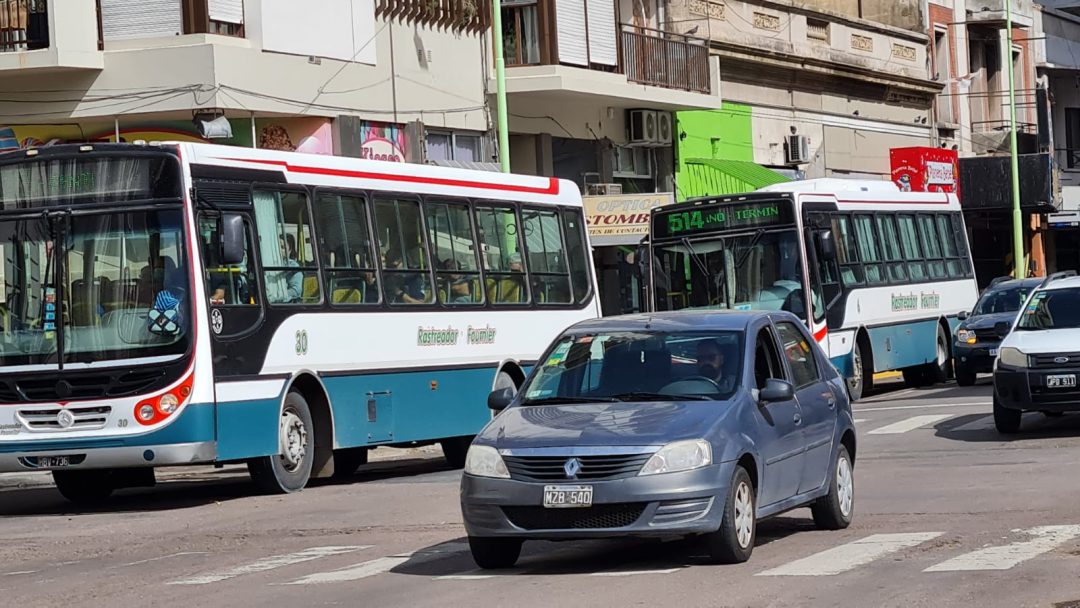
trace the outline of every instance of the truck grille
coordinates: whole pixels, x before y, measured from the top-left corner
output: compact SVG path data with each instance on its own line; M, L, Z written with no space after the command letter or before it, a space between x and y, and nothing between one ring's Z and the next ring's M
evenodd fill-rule
M512 479L523 481L564 481L571 479L597 481L620 479L635 476L652 454L616 454L612 455L567 456L504 456L504 460ZM576 476L569 478L565 470L566 462L575 457L580 462L580 469Z
M613 504L601 504L586 508L550 509L541 507L529 506L503 507L504 512L509 520L517 527L527 530L592 529L608 529L625 527L633 524L644 513L647 503L615 503Z
M1031 355L1033 366L1037 368L1076 368L1080 367L1080 353L1068 353L1038 354ZM1067 362L1059 363L1054 360L1060 358L1066 358Z
M993 328L988 328L984 329L975 329L974 332L978 343L998 343L1001 341L1001 337L996 332Z
M99 406L95 407L78 407L62 408L56 407L46 408L20 409L17 414L20 422L27 428L34 431L96 430L105 426L112 408L108 406ZM62 426L58 417L59 413L65 410L72 414L73 421L69 427Z

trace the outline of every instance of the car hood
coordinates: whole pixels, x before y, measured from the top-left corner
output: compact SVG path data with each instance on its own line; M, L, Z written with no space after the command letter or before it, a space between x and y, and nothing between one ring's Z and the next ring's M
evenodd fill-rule
M997 323L1004 322L1012 324L1016 317L1019 311L1011 311L1013 312L987 314L971 317L963 322L960 327L966 329L974 330L977 329L992 329Z
M1038 331L1017 329L1011 333L1003 347L1009 347L1016 348L1026 354L1041 354L1074 353L1080 351L1080 328L1069 328L1067 329L1037 330Z
M702 438L710 435L710 430L735 410L737 395L729 401L591 403L578 405L518 406L507 409L488 425L478 438L480 442L502 449L577 446L632 446L661 445L677 440Z

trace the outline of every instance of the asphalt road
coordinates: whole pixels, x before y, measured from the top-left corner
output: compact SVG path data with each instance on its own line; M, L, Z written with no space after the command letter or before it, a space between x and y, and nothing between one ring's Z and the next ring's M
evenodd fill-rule
M709 566L694 542L651 543L630 541L528 544L517 569L496 574L476 570L466 549L457 500L458 472L446 469L436 454L414 454L403 460L370 464L349 482L319 483L294 496L257 496L242 469L171 471L156 488L122 491L105 509L75 511L39 476L0 477L0 606L260 606L662 606L885 606L1080 607L1080 474L1080 415L1049 419L1039 414L1025 415L1025 433L1011 441L996 434L990 414L990 386L981 386L887 391L856 405L859 445L856 466L856 518L851 528L838 532L816 531L805 509L759 524L757 549L749 563L736 566Z

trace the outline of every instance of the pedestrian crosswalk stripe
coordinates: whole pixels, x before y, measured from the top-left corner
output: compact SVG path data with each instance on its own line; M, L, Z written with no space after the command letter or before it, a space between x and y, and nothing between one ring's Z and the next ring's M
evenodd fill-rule
M840 574L871 562L885 555L926 542L940 536L942 532L926 532L918 533L878 534L838 546L757 574L757 576L820 576Z
M297 585L356 581L378 575L387 572L410 560L409 554L390 557L382 557L334 571L316 573L288 583L290 585Z
M660 574L670 574L684 569L680 567L675 568L644 570L634 570L614 571L596 572L590 573L590 576L607 577L622 577L639 575Z
M925 572L971 571L982 570L1007 570L1025 561L1052 550L1059 546L1080 535L1080 525L1056 525L1036 527L1023 531L1035 538L1005 545L989 547L964 554L926 569Z
M904 433L953 417L947 413L942 415L928 415L916 416L870 431L867 433L876 435L881 434L897 434Z
M274 569L295 564L331 556L345 554L365 549L372 548L368 546L330 546L309 548L296 553L269 557L225 571L170 582L169 585L202 585L222 581L240 576Z

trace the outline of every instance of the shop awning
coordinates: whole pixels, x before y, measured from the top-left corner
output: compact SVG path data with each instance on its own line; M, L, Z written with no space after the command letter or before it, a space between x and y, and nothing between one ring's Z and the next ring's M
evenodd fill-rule
M752 162L722 159L687 159L686 164L686 175L679 178L679 195L681 199L705 196L712 196L736 194L753 191L766 186L791 181L787 176Z

